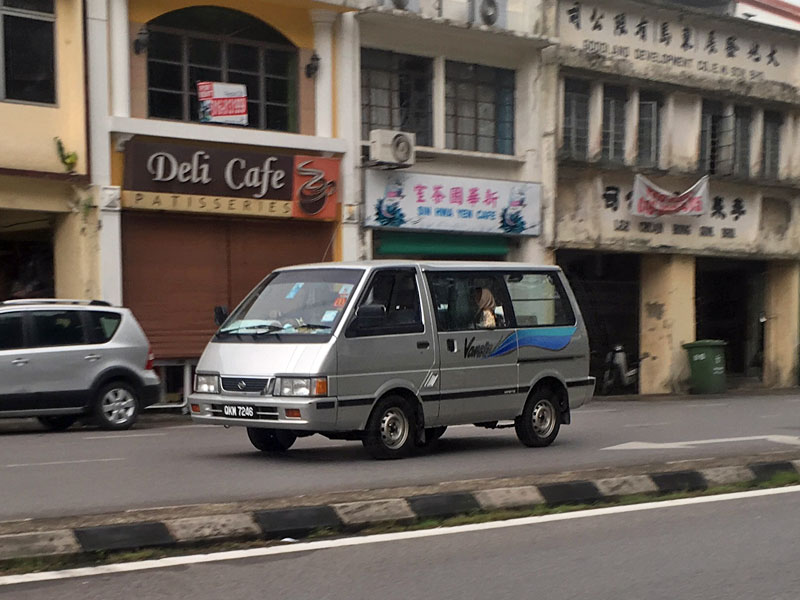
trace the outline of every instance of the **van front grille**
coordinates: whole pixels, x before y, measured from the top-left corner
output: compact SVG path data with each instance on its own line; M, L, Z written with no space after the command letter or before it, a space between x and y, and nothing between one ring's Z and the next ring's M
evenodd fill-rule
M250 393L271 393L270 387L273 382L273 378L258 378L236 377L221 377L222 389L227 392Z

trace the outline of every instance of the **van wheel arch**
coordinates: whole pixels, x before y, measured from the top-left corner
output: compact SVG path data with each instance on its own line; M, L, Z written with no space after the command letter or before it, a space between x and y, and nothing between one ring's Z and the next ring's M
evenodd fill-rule
M569 406L569 397L567 388L564 382L553 376L546 376L532 383L526 401L531 398L533 394L541 389L546 389L557 395L559 404L561 423L566 425L571 423L571 416Z

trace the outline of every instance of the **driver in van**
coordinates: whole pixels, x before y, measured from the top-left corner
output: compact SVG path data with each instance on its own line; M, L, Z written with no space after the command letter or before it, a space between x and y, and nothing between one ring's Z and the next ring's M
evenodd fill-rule
M473 298L478 308L475 318L475 323L477 328L486 329L492 329L497 326L495 314L496 303L493 295L489 289L480 287L473 290Z

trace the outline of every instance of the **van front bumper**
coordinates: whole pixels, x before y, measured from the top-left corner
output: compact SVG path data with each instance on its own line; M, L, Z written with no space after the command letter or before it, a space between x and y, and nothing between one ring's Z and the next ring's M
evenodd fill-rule
M335 429L337 399L333 397L298 398L254 396L232 396L221 394L193 394L189 396L190 413L192 420L198 423L222 425L296 430L303 431L323 431ZM299 411L301 417L287 416L287 411Z

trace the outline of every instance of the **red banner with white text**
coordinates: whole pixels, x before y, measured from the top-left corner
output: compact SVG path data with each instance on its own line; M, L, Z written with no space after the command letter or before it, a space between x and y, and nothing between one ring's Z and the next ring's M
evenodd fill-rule
M705 214L709 199L709 193L708 176L704 176L692 187L681 193L670 192L658 187L646 178L640 175L636 175L634 183L631 211L634 216L655 218L665 215L698 216Z

